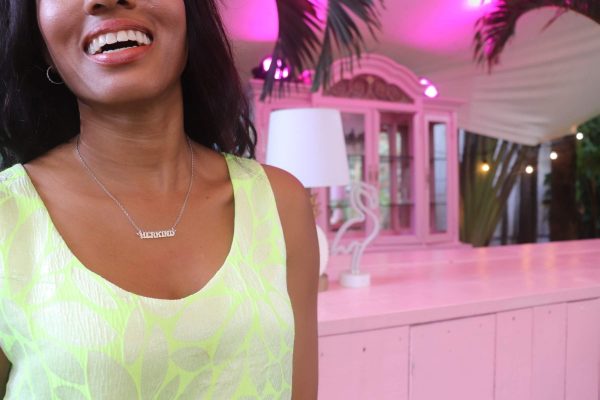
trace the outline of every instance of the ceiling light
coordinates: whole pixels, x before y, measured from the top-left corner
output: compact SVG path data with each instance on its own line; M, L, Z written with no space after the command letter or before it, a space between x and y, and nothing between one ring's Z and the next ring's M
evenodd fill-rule
M430 85L425 89L424 93L427 97L432 98L433 98L437 97L439 93L437 89L434 85Z

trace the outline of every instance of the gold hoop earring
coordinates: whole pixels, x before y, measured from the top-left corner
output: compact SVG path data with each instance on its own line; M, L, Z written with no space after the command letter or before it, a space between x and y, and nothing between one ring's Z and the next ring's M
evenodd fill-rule
M54 69L53 66L49 66L46 71L46 76L49 82L50 82L55 85L62 85L65 83L61 80L59 81L52 78L51 73L52 73ZM60 77L60 75L56 72L53 73L61 78Z

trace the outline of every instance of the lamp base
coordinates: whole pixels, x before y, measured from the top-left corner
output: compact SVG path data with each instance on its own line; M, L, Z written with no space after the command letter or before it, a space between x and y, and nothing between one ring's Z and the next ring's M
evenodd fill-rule
M340 285L344 287L351 288L357 288L366 287L370 286L370 274L364 272L354 273L350 270L340 273Z

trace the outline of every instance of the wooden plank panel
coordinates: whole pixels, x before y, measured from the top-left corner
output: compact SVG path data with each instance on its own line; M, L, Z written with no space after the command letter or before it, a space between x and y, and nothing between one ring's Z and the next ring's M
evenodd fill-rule
M565 369L566 335L566 304L559 304L534 308L532 363L532 400L563 400L565 396Z
M400 327L387 329L323 337L319 338L319 400L348 400L381 399L408 400L408 327Z
M592 300L569 303L567 307L567 338L566 371L566 400L597 400L599 396L598 389L598 380L600 355L598 338L600 337L600 300Z
M497 328L496 335L496 361L495 384L495 400L529 400L531 396L532 337L533 309L516 310L497 314L496 323Z
M494 379L495 315L482 316L429 324L411 327L411 371L409 393L410 400L453 399L468 400L493 400L494 394Z

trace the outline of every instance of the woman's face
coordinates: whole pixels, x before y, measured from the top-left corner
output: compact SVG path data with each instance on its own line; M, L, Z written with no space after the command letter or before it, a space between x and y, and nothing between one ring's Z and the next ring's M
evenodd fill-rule
M180 77L185 66L187 54L185 6L183 0L37 0L38 23L52 63L56 68L64 81L82 102L92 104L114 105L155 98L180 84Z

